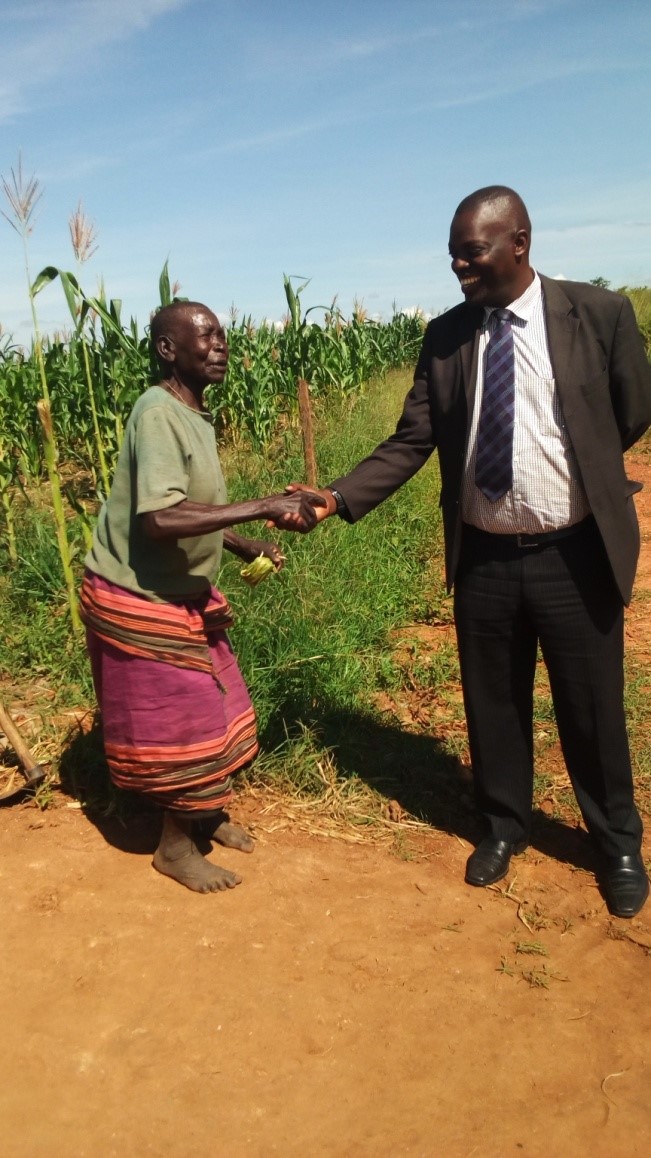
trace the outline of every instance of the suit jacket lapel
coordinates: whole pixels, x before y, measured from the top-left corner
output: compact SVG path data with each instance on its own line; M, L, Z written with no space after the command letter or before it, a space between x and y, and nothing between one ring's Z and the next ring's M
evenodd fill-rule
M468 414L472 414L476 380L476 374L479 345L479 334L483 318L483 309L475 307L469 307L462 312L459 323L459 340L458 345L463 385L467 401Z

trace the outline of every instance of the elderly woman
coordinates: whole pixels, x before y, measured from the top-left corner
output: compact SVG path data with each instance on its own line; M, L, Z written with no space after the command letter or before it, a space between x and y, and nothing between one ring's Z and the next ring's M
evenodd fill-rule
M160 310L152 319L151 336L163 379L140 396L128 421L111 492L100 513L80 595L110 774L116 786L144 794L163 809L162 835L152 863L156 869L199 893L233 888L242 878L206 860L193 842L193 830L224 845L249 852L254 848L251 837L230 821L224 809L231 796L233 774L251 761L258 750L254 710L225 631L232 623L228 601L210 583L219 566L223 545L248 563L262 552L280 569L283 558L277 545L244 538L230 528L261 519L273 525L278 519L300 531L314 527L319 499L299 491L229 505L217 453L213 427L202 401L206 386L224 382L229 350L221 324L209 308L198 303L177 302Z

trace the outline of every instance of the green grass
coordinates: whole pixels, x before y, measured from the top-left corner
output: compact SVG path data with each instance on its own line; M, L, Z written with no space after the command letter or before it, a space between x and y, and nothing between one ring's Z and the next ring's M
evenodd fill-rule
M237 621L230 635L257 710L264 755L258 775L318 792L318 754L332 751L338 775L383 785L406 779L402 761L409 760L407 778L429 766L435 743L424 737L412 737L402 745L400 727L377 717L372 698L392 669L390 633L401 624L437 615L444 594L437 579L441 546L437 472L433 463L372 514L353 528L335 517L308 536L282 535L281 540L287 559L284 571L251 590L239 577L240 561L227 554L218 582L232 603ZM83 643L72 638L65 612L65 589L48 509L24 503L18 511L19 564L5 569L0 604L0 667L17 687L41 681L53 695L52 712L93 698ZM411 376L397 372L369 387L356 401L340 399L317 417L317 454L323 483L348 469L392 430ZM264 455L231 447L222 456L232 498L269 493L304 475L298 432L288 430ZM97 730L88 735L73 733L67 739L61 763L65 786L86 802L103 810L119 807L106 781ZM81 523L72 519L70 528L80 574L84 553ZM256 537L270 536L259 523L241 529Z
M442 540L438 503L439 479L434 461L374 512L353 527L334 517L307 536L282 536L287 560L284 571L251 590L241 583L238 561L226 561L218 582L233 604L237 619L231 637L258 713L263 749L276 755L264 761L264 778L283 782L290 767L293 782L307 786L295 762L308 733L312 744L330 751L339 777L362 780L422 817L447 822L457 806L456 758L443 742L427 735L407 734L393 717L381 716L373 704L378 689L403 683L404 673L394 658L394 634L398 626L439 617L446 597L440 580ZM411 380L407 373L397 373L372 385L355 406L345 401L317 419L317 454L322 484L345 472L392 430ZM282 487L289 480L302 478L303 468L298 448L289 441L270 452L264 464L240 453L223 456L232 497L246 497ZM450 659L445 655L439 679L449 679ZM435 682L432 667L427 668L427 681Z
M51 511L43 506L23 504L18 507L16 521L18 558L15 566L9 567L5 558L0 581L0 669L6 676L20 684L26 679L46 677L55 693L55 702L69 706L87 701L93 691L83 645L72 634L67 613L65 585L61 561L54 535ZM77 520L71 520L71 537L74 557L79 565L85 551L81 526Z
M426 577L429 562L440 549L440 528L436 499L437 479L432 469L426 469L377 510L353 527L335 517L307 536L283 535L281 541L287 559L284 570L251 591L239 579L239 561L226 559L218 583L232 602L237 617L232 639L256 703L262 730L277 733L276 724L298 719L312 724L333 709L353 708L386 677L388 633L394 626L432 614L432 590ZM340 403L320 425L317 441L320 476L323 483L347 470L391 431L408 383L407 376L398 374L374 386L355 408ZM281 446L263 462L242 456L224 456L231 497L238 498L274 491L303 475L303 464L295 446Z

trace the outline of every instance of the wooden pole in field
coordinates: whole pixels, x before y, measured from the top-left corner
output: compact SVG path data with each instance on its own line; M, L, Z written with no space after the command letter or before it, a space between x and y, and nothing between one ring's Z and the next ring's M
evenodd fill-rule
M298 378L298 394L299 412L302 434L305 468L305 478L308 485L315 488L317 480L317 471L315 451L314 447L313 420L308 381L302 378Z

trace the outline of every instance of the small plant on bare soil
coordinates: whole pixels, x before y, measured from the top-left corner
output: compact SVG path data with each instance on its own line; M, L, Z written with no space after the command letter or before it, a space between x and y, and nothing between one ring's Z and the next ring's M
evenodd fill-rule
M531 955L548 956L548 950L540 941L517 941L514 946L516 954Z
M533 988L542 988L549 989L552 980L564 982L569 981L569 978L555 971L549 969L544 964L542 967L520 972L522 979L528 983Z
M507 958L503 956L500 961L500 965L497 967L496 971L509 976L517 976L517 970L511 965L509 963Z

